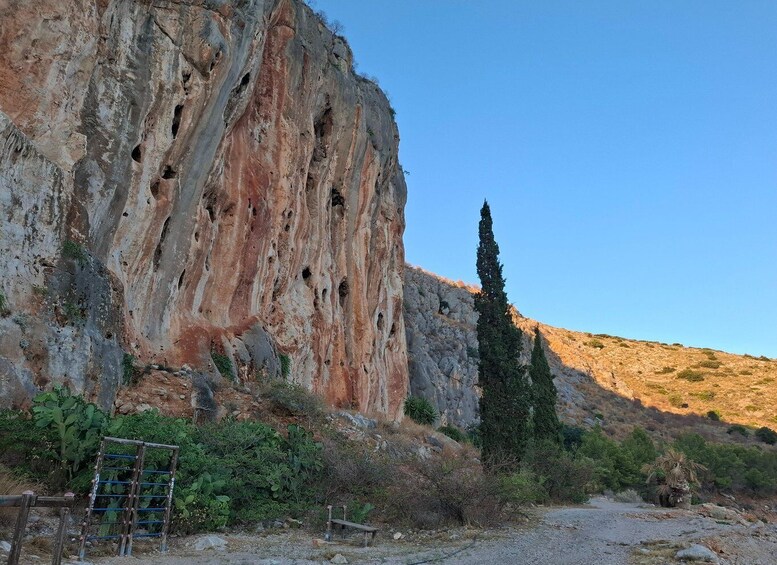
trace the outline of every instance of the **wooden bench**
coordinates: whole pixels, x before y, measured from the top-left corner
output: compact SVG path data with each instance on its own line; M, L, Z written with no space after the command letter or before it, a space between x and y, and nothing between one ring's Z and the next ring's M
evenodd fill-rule
M378 529L374 527L356 523L346 520L346 505L342 505L343 513L343 519L332 519L332 505L327 506L328 512L328 517L326 537L327 541L331 541L332 535L333 527L338 527L342 536L345 537L345 528L351 528L363 531L364 533L364 547L368 546L374 539Z

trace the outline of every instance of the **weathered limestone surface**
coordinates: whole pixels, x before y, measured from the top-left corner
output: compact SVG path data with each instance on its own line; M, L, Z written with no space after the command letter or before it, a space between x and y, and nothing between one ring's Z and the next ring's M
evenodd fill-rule
M407 266L405 270L404 304L408 350L411 394L428 399L440 413L442 422L465 428L478 420L478 392L476 387L478 375L478 346L476 330L477 317L471 289L461 286L419 269Z
M32 11L24 2L0 2L0 218L0 286L10 310L0 321L0 402L8 405L51 380L66 381L109 405L118 385L124 351L148 363L191 367L214 376L211 350L231 357L241 378L280 373L279 355L289 355L292 379L325 396L332 404L396 416L407 389L407 359L402 310L403 235L406 188L397 159L398 133L388 100L377 86L353 73L351 49L298 0L41 0Z

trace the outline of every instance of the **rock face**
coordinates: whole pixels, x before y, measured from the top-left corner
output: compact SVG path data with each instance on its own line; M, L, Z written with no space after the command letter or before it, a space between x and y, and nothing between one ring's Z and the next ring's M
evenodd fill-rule
M137 0L40 0L35 15L19 2L0 4L0 144L0 289L8 306L0 322L0 403L16 403L50 381L65 381L109 406L116 394L125 353L148 363L193 367L212 379L217 374L210 353L227 355L242 380L291 367L290 378L325 396L331 404L394 416L399 413L407 388L407 361L402 310L403 235L406 188L397 159L398 133L388 100L377 86L353 73L351 49L298 0Z
M411 394L428 399L438 409L442 422L465 428L478 420L478 392L476 387L478 372L478 345L476 332L477 314L474 309L473 295L470 287L461 286L419 269L408 266L405 270L404 304L409 365Z
M465 428L479 421L478 350L476 327L478 315L474 308L473 294L478 288L464 283L451 281L418 268L407 266L405 272L404 304L408 349L411 394L429 399L441 415L441 422ZM566 367L546 338L544 342L545 350L558 392L558 406L563 417L567 415L569 406L584 404L577 388L585 375L577 370ZM522 363L528 364L533 343L533 328L539 324L513 310L513 321L523 332ZM546 336L550 327L540 325L542 335Z

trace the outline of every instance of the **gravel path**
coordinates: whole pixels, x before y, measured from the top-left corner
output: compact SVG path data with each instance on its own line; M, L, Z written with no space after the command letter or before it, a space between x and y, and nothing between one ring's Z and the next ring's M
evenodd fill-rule
M89 558L94 563L110 565L149 563L164 565L247 564L278 565L325 563L338 554L344 556L348 563L380 563L405 565L427 563L463 564L600 565L654 565L677 562L673 557L677 550L698 541L720 552L720 563L734 565L777 565L777 528L773 525L752 526L717 522L692 511L670 510L639 504L617 503L604 498L595 498L586 506L554 508L540 512L536 522L525 527L482 531L459 529L394 541L388 533L379 537L374 547L363 548L351 543L339 543L317 546L308 532L297 531L268 535L223 535L228 543L227 549L197 551L193 548L194 538L174 541L168 554L137 551L132 558Z

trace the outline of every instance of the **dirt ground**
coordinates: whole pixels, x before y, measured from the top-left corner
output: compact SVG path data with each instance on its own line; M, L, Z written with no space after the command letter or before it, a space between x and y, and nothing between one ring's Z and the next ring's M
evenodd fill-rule
M158 564L162 565L237 564L287 565L335 562L360 563L419 565L423 563L474 564L590 565L653 565L679 563L674 554L695 542L716 552L720 564L741 565L777 565L777 525L759 522L729 521L704 516L696 510L665 509L643 504L621 503L600 497L583 506L534 509L526 524L487 530L460 528L437 531L403 532L400 539L394 539L395 531L381 531L372 547L360 547L360 536L328 543L303 529L272 530L250 534L219 534L219 538L226 541L226 549L195 550L194 544L205 536L171 539L169 553L161 554L151 545L138 544L132 557L119 558L102 555L96 548L87 555L87 562L102 565ZM31 559L29 555L23 562L40 563L49 561L44 555Z

